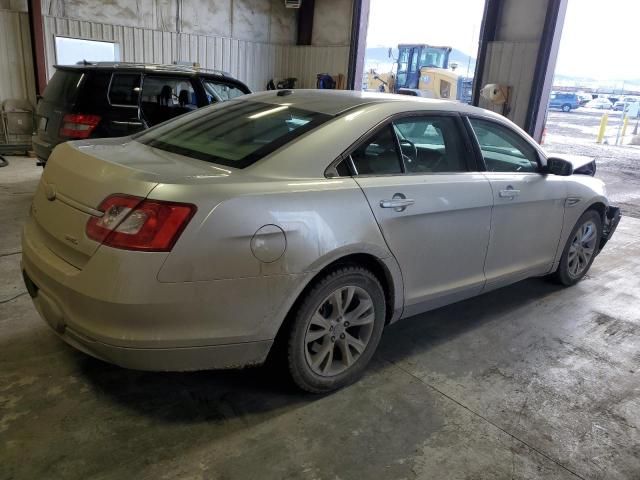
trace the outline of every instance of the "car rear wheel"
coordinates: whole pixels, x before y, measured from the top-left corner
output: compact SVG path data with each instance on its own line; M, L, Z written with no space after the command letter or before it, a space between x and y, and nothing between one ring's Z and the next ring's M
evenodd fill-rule
M321 277L306 295L296 313L289 336L288 349L288 363L291 377L301 389L314 393L329 392L354 382L361 374L372 357L381 337L385 319L385 296L379 281L371 272L361 267L351 266L340 268Z
M573 285L582 279L589 269L597 254L602 234L602 221L600 216L595 210L589 210L582 215L573 229L568 239L563 252L559 266L555 274L555 279L560 283L567 286Z
M568 104L566 104L562 106L562 111L565 112L570 112L571 108L572 107Z

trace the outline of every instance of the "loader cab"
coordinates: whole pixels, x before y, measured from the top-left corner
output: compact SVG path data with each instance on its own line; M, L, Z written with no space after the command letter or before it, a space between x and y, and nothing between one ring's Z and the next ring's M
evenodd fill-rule
M394 93L398 93L400 88L418 89L420 80L420 71L422 67L441 69L447 69L449 66L449 56L452 49L449 47L437 47L424 44L412 45L402 44L398 46L399 50L397 63L396 78L394 89Z

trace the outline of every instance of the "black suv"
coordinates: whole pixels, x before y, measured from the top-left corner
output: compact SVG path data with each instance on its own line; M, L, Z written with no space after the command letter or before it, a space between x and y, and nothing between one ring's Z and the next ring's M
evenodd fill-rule
M47 86L36 110L37 131L33 138L33 148L41 164L45 163L54 147L67 140L127 136L203 106L231 99L251 92L246 85L226 74L177 65L161 65L105 62L83 63L70 66L55 66L56 71Z

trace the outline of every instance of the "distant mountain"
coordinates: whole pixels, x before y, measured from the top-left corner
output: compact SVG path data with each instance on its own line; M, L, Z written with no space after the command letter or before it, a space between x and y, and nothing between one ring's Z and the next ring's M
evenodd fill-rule
M373 67L378 64L382 67L392 64L398 55L398 49L394 47L392 50L392 54L393 58L389 58L388 53L389 47L367 47L365 53L365 63ZM449 63L457 63L458 67L457 72L463 75L466 75L468 65L469 76L473 76L475 68L476 59L458 49L453 48L449 58Z

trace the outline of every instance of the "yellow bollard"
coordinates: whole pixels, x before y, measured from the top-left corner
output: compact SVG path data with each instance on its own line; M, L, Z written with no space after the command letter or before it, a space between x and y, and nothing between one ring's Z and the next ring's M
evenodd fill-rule
M624 137L626 134L626 132L628 124L628 115L625 114L621 136L622 139L624 139ZM622 142L622 140L620 141Z
M608 112L605 112L602 117L599 130L597 137L597 143L600 144L603 142L604 137L608 120Z

